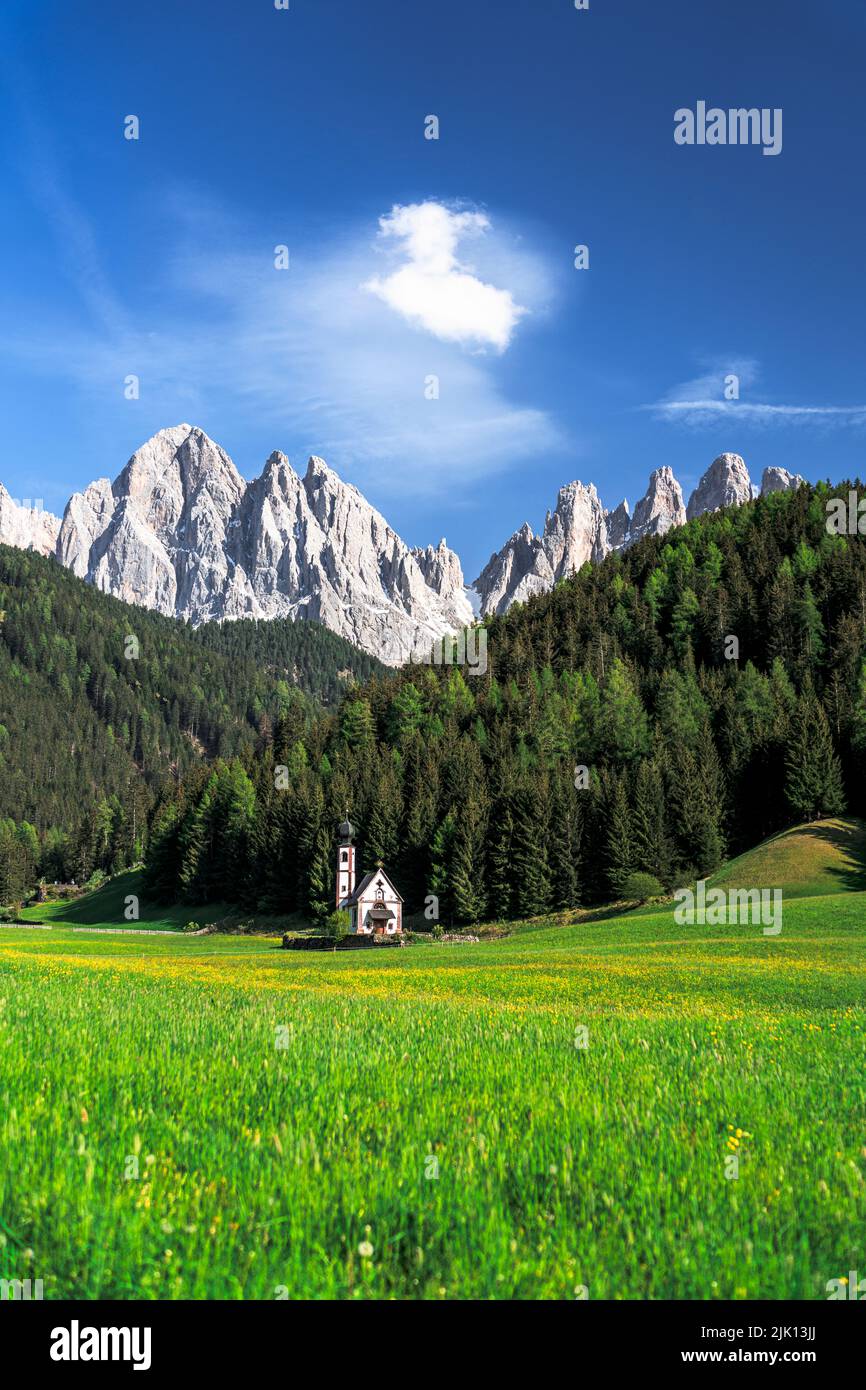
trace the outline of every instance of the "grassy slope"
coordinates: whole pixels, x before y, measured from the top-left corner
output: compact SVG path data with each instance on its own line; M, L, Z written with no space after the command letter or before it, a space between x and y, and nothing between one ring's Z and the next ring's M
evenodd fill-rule
M150 902L141 896L141 871L129 870L117 875L101 887L76 899L39 904L23 909L20 914L21 920L37 924L48 924L55 928L64 926L112 928L140 931L181 931L191 920L202 926L216 923L228 930L242 925L266 933L298 932L308 929L309 925L302 914L254 917L226 903L168 905ZM131 922L125 918L126 898L131 895L139 897L139 920Z
M232 910L225 904L213 904L197 907L148 903L140 897L141 871L131 870L117 875L100 888L77 899L40 904L21 910L21 920L40 923L169 930L181 930L191 919L203 925L225 918ZM125 916L126 898L131 895L139 896L139 921L128 921Z
M711 880L712 885L728 889L734 887L779 887L785 898L810 897L847 891L866 891L866 826L862 821L847 818L819 821L786 830L726 864Z
M866 823L855 818L840 818L814 822L792 828L775 836L728 862L708 880L708 888L779 888L783 895L783 915L786 919L790 901L802 898L814 898L866 891ZM672 918L675 905L672 901L664 910L655 903L623 911L622 915L630 919L656 916L665 910ZM608 909L584 915L600 920L620 914Z
M778 939L749 927L677 928L669 911L518 934L494 943L334 956L281 952L275 939L80 936L68 930L0 932L0 1022L7 1044L0 1091L0 1217L9 1240L0 1253L0 1275L43 1277L47 1296L272 1297L281 1284L294 1296L572 1297L582 1284L593 1298L826 1297L826 1282L858 1264L866 1205L863 1148L866 894L847 892L791 901ZM32 1039L47 1029L64 1043L32 1065ZM725 1161L737 1150L741 1176L726 1180ZM125 1181L126 1156L139 1157L140 1177ZM578 1025L589 1028L589 1048L574 1046Z

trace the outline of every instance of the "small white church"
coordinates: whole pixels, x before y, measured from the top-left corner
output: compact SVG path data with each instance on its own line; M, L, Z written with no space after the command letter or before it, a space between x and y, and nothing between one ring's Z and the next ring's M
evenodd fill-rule
M356 884L354 828L347 818L339 827L339 838L336 881L336 908L349 912L351 919L350 932L354 934L380 936L393 936L402 933L402 912L403 900L384 870L381 861Z

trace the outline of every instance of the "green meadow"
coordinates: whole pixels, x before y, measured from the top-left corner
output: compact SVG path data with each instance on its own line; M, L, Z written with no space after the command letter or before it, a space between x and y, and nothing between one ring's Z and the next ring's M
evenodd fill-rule
M203 926L219 921L229 915L230 909L224 904L210 904L203 906L149 904L141 900L141 872L136 870L129 870L118 874L94 892L66 901L53 901L24 908L20 914L22 920L34 923L90 927L96 926L113 928L181 931L192 920ZM127 900L131 895L139 898L140 919L136 921L127 920L125 913Z
M837 821L770 842L723 872L754 887L771 854L774 886L786 875L783 932L768 939L758 926L677 926L670 909L528 924L502 939L462 945L423 943L399 950L333 954L286 952L269 936L103 936L77 933L52 909L49 931L0 930L0 1277L42 1279L46 1298L554 1298L823 1299L827 1283L866 1263L866 895L860 883L860 826Z

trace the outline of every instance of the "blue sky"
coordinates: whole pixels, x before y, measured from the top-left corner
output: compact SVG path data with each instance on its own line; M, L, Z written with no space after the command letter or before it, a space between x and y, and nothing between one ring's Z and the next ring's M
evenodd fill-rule
M41 497L53 511L94 476L115 476L133 450L160 427L190 420L218 439L249 478L278 447L301 469L314 451L362 489L412 545L448 536L470 578L524 519L537 528L566 480L594 481L607 505L642 495L650 469L669 462L687 491L721 450L742 452L755 478L774 463L813 478L861 475L866 423L863 134L866 9L861 2L638 0L591 0L588 12L565 0L291 0L288 12L265 0L153 0L147 5L5 2L0 28L0 156L5 194L0 211L0 405L3 421L0 479L15 497ZM783 109L783 151L769 158L756 146L677 146L673 112L702 100L711 106ZM724 377L739 375L740 400L724 403ZM589 246L589 270L574 269L574 245ZM124 139L124 117L139 116L140 139ZM124 378L140 377L139 400L124 399ZM289 247L290 269L275 269L274 247ZM439 117L439 140L423 138L427 116ZM439 377L439 399L427 399L429 377Z

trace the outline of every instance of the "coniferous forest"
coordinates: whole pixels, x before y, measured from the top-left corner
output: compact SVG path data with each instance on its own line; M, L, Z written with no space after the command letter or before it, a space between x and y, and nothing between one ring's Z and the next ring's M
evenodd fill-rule
M684 527L612 555L487 625L487 670L482 676L446 662L379 674L348 692L337 709L314 716L298 701L230 756L204 761L164 783L151 816L146 872L147 891L161 900L231 901L253 911L322 915L332 907L335 826L348 809L359 832L359 867L383 860L413 913L434 899L443 924L522 917L624 895L634 874L650 875L666 888L711 872L722 861L788 824L866 807L866 544L861 536L827 533L827 500L837 492L821 485L766 496L738 508L701 516Z
M364 680L381 667L377 661L318 624L293 622L210 624L194 630L180 622L122 602L85 584L50 558L0 545L0 902L18 900L37 879L86 881L94 871L110 872L141 859L147 842L149 814L164 783L185 778L194 767L217 758L252 757L287 713L295 710L302 723L339 699L349 683Z

